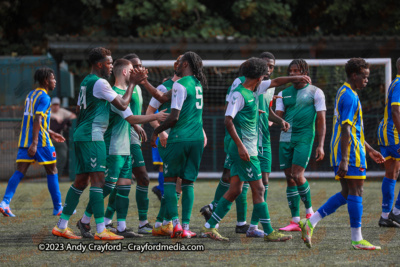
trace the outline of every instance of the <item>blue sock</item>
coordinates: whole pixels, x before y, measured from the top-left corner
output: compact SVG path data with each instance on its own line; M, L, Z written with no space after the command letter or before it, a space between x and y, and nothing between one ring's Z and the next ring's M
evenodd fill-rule
M400 190L396 201L395 206L397 209L400 209Z
M163 172L159 172L158 180L159 184L157 187L161 192L163 195L164 193L164 177Z
M346 200L341 193L342 192L338 192L338 193L329 198L327 202L322 205L318 210L318 211L322 218L329 215L333 213L341 206L346 204L347 202Z
M15 193L17 187L20 182L24 176L22 173L17 170L16 170L12 176L9 180L8 183L3 200L5 202L8 204L9 204L11 200Z
M59 187L58 178L58 174L54 174L52 175L47 175L47 179L48 189L51 195L51 196L53 203L54 210L56 210L58 211L61 207L62 206L61 201L61 195Z
M350 218L350 224L352 228L357 228L361 227L361 220L363 211L362 198L361 196L348 195L347 201L348 207L348 211Z
M381 186L382 192L382 198L383 196L382 203L382 212L384 212L388 213L391 211L394 199L394 193L396 182L396 180L394 180L384 177L382 183L382 188Z

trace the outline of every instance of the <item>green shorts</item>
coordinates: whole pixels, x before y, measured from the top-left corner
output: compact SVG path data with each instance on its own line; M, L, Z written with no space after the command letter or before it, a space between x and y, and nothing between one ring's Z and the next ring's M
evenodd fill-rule
M125 155L107 155L106 164L105 181L116 183L118 180L118 178L122 178L131 179L132 177L131 160L131 156Z
M261 170L261 172L266 173L270 173L271 171L272 158L271 151L271 146L265 146L261 147L258 147L258 158L260 162Z
M313 143L300 142L299 141L295 142L279 142L279 153L280 169L285 169L290 168L294 164L303 167L304 169L307 167L311 154Z
M233 162L228 153L226 156L226 158L224 164L224 168L227 169L231 169L232 164Z
M132 169L138 167L145 166L145 162L143 156L141 148L141 146L137 144L132 144L131 143L130 148L132 163Z
M240 180L245 182L248 181L256 181L262 178L260 164L260 162L257 156L252 156L250 157L250 161L245 161L240 158L239 155L231 155L231 157L233 161L233 163L230 170L231 174L231 177L238 175Z
M201 159L203 153L204 147L204 139L199 141L181 142L172 143L168 143L162 155L164 163L163 173L164 171L164 177L179 177L191 181L196 181L198 175Z
M104 141L76 141L74 143L76 163L76 169L75 167L76 174L88 173L93 172L105 172L106 168L106 146Z

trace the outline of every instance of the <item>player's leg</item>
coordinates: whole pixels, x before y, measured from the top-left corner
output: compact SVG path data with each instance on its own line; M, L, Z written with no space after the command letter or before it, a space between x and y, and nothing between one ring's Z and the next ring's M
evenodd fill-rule
M176 184L176 192L178 204L179 207L179 201L182 194L182 179L178 177Z
M158 147L154 148L152 148L152 155L153 165L157 166L159 167L158 180L158 185L153 187L152 190L152 191L158 198L161 202L161 198L164 192L164 185L163 187L164 181L163 170L162 165L163 167L163 162ZM159 142L159 139L157 138L156 144L160 143Z
M252 214L251 221L249 228L246 233L246 237L264 237L264 232L258 229L259 217L258 219L257 213L253 212ZM262 172L262 182L265 190L264 195L264 199L266 203L267 201L267 194L269 178L269 172Z
M53 215L61 215L62 210L61 195L60 188L59 190L58 171L56 165L56 163L51 163L53 164L48 164L44 165L47 175L47 179L48 189L50 193L52 199L53 205Z

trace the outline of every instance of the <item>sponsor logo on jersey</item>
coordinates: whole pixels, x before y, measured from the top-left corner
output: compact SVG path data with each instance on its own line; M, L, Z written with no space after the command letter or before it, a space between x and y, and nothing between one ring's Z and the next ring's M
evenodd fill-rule
M282 97L285 98L291 98L293 96L284 96L286 97Z
M251 100L249 100L248 103L253 102L255 100L253 99Z

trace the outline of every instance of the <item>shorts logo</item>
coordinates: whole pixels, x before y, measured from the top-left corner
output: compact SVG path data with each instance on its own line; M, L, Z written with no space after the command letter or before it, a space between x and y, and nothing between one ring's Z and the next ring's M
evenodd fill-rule
M168 164L165 164L164 162L164 168L165 166L164 171L166 175L168 172L167 167L168 169Z
M54 158L56 158L56 152L52 152L53 159Z
M247 173L250 178L254 177L253 176L252 169L250 168L246 168L246 171L249 173Z
M96 160L97 162L97 158L90 158L91 162L91 164L90 164L92 168L95 168L97 165Z

